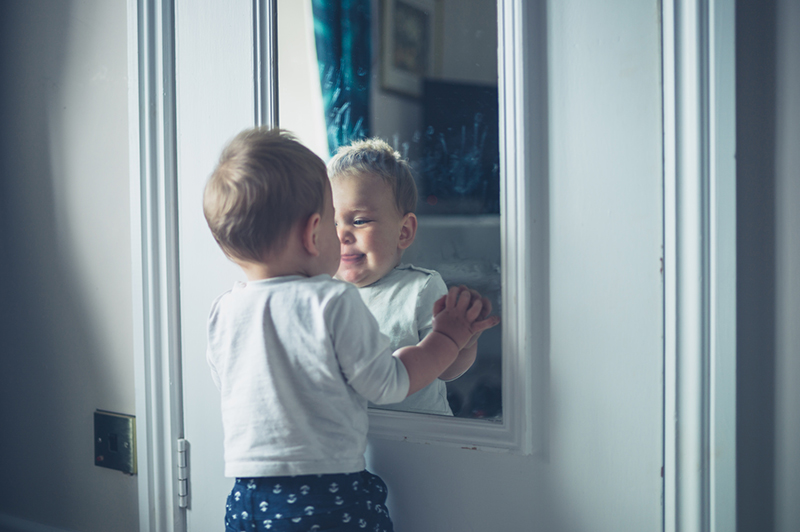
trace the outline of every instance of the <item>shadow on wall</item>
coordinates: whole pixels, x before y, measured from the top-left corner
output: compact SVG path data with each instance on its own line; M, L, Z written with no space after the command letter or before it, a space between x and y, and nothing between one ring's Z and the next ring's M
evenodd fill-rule
M775 322L775 210L776 82L776 8L774 0L747 0L736 2L737 226L737 511L738 531L772 531L775 527L774 511L775 493L775 371L776 367Z
M76 130L65 127L66 109L74 103L65 99L65 65L78 34L87 32L87 19L75 16L78 6L85 13L93 7L70 1L54 2L21 0L0 2L0 172L0 293L3 303L0 309L0 337L3 343L0 376L0 514L74 530L100 530L99 523L112 521L121 525L115 530L137 530L136 478L111 478L121 473L93 467L93 412L116 393L106 370L109 363L101 347L101 332L91 319L86 295L100 287L80 282L75 255L79 253L65 237L75 231L64 202L75 177L67 172L65 161L76 154L64 153L75 141ZM109 248L107 253L129 253L129 235L122 235L118 249ZM86 198L86 209L107 210L97 203L104 198ZM104 127L87 121L77 132ZM80 179L97 180L112 176L84 176ZM91 136L80 135L79 142L91 141ZM127 205L112 208L127 213ZM129 313L119 318L130 320Z

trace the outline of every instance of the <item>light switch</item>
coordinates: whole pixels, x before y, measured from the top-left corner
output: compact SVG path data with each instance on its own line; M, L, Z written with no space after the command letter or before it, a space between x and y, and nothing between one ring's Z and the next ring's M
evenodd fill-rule
M94 413L95 465L102 467L118 470L128 474L133 475L137 473L136 455L135 421L133 416L98 410Z

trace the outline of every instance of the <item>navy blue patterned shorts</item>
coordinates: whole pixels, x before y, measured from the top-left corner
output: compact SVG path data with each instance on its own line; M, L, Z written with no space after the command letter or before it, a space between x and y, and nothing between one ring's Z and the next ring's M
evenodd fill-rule
M393 526L386 507L387 487L380 477L365 471L358 473L249 478L237 478L226 504L226 532L258 531L281 532L315 531L322 532L345 531L392 532Z

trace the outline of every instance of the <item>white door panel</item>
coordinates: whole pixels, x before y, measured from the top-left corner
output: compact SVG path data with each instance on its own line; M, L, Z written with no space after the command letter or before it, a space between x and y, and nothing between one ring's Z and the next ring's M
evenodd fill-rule
M491 530L565 531L570 530L655 532L662 529L663 369L663 296L660 266L663 225L659 2L617 1L602 5L571 0L548 4L549 106L550 348L544 450L531 456L370 438L367 467L384 477L390 489L390 510L399 532ZM226 141L254 121L252 1L182 0L176 1L176 40L182 359L184 403L184 433L190 444L190 505L187 518L189 532L222 530L225 498L232 481L223 477L222 438L218 396L205 361L205 321L212 300L242 276L217 248L202 216L201 191Z
M222 429L218 391L213 383L207 366L205 326L211 301L243 277L235 265L224 257L208 229L202 211L202 194L205 183L216 163L223 146L240 130L253 125L254 117L252 3L179 0L176 4L177 139L179 192L180 258L184 412L184 436L190 442L189 455L190 479L189 483L190 507L187 513L187 528L192 531L223 530L224 506L231 482L223 476L222 445Z

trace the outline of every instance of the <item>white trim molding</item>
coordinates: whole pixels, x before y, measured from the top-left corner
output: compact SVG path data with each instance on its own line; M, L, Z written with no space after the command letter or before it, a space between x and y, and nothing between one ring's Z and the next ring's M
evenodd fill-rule
M254 60L255 116L254 122L255 126L270 126L279 124L278 105L278 90L277 11L277 0L253 0L253 26Z
M665 0L663 4L663 40L665 228L665 361L664 530L669 532L736 531L735 450L736 289L735 152L734 2L730 0Z
M138 439L140 531L169 532L185 530L185 511L179 508L176 457L177 441L182 432L181 376L176 187L174 36L174 5L172 0L128 0L128 44L131 208L134 321L134 350Z

